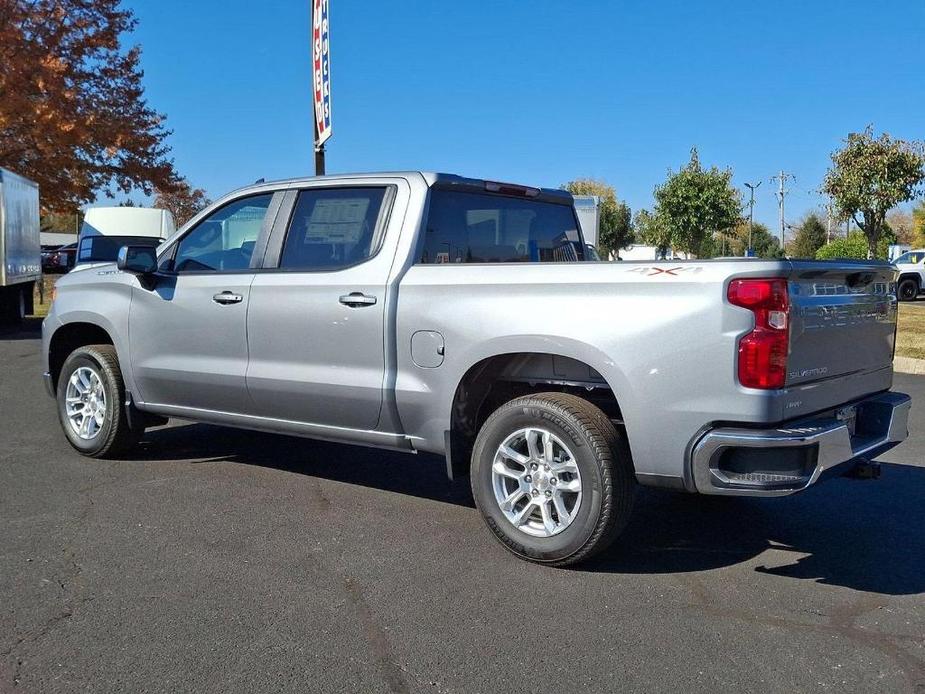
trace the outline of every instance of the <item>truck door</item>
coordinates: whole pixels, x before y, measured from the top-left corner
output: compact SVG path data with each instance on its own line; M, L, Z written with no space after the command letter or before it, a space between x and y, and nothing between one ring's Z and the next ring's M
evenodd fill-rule
M399 195L399 183L340 186L335 183L289 192L294 199L288 225L277 224L268 246L266 267L258 273L251 287L247 324L249 353L247 386L259 416L294 422L355 429L375 429L379 420L385 372L386 292L395 251L394 241L384 244L390 217L400 227L403 210L395 202L397 195L405 206L408 194Z
M207 216L160 256L160 271L152 282L135 284L129 318L130 349L133 372L142 401L154 405L242 414L252 412L245 381L248 356L246 326L250 287L254 277L252 265L262 259L262 251L254 252L262 239L264 249L270 225L283 195L269 192L235 199Z

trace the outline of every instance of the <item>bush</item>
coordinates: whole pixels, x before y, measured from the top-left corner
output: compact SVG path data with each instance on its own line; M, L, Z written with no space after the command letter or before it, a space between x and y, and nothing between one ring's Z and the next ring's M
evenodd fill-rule
M854 231L845 238L838 238L820 248L816 253L816 259L822 260L835 259L867 259L868 249L866 237L862 232ZM893 242L885 235L879 240L877 258L886 260L888 252L888 245Z

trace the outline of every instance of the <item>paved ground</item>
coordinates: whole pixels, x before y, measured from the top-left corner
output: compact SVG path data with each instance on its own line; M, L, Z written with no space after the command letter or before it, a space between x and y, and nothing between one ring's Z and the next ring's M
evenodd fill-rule
M75 455L60 434L53 406L40 386L37 334L34 327L0 340L0 691L243 691L364 692L804 691L925 692L925 415L913 408L915 438L884 456L884 478L877 482L838 479L796 497L778 500L707 499L651 492L639 493L636 518L618 547L582 570L553 570L518 561L499 547L483 528L464 485L451 485L442 477L442 461L184 423L151 432L134 460L98 462ZM898 375L895 384L923 402L925 377Z

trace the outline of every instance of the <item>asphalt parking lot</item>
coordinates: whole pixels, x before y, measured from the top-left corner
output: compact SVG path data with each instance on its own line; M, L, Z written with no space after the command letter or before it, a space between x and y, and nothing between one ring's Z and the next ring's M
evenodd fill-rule
M616 548L578 570L556 570L524 563L507 554L484 530L465 484L446 482L440 460L179 422L150 432L132 460L96 461L79 457L66 443L41 382L37 323L0 337L0 691L248 691L367 692L804 691L925 692L925 413L914 404L910 440L885 455L880 481L833 480L800 495L777 500L713 499L644 491L638 495L635 519ZM925 403L925 377L896 375L896 388Z

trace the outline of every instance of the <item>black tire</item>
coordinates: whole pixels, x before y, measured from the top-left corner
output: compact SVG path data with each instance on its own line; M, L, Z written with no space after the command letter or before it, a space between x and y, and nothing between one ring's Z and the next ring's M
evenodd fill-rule
M585 400L569 394L550 392L517 398L503 405L488 418L477 436L471 460L471 487L476 504L494 537L510 551L526 560L556 566L572 565L587 559L607 548L625 528L631 514L635 489L635 476L629 450L624 438L601 410ZM518 529L505 515L496 498L492 480L492 467L497 449L508 437L526 427L539 427L550 432L569 447L581 478L581 500L578 509L572 509L573 519L563 530L550 536L538 537Z
M907 277L900 280L897 289L897 296L900 301L912 301L916 299L919 293L919 284L916 279Z
M125 389L115 349L112 345L92 345L81 347L72 352L63 365L57 384L57 399L59 419L68 442L82 455L97 458L113 457L127 450L136 444L144 432L144 427L131 427L127 418L125 402ZM68 420L66 409L66 394L69 381L73 373L83 366L92 370L100 379L105 396L104 421L95 435L89 439L83 439L74 430Z
M26 314L26 295L22 288L17 285L5 288L0 287L0 315L0 321L9 325L18 325L22 323Z

